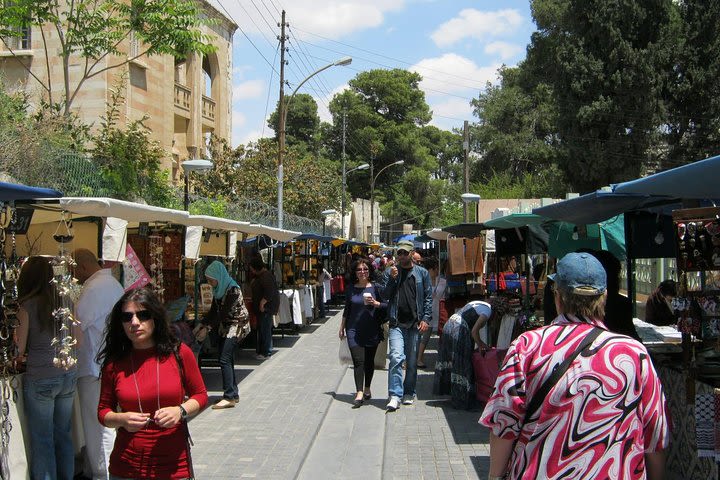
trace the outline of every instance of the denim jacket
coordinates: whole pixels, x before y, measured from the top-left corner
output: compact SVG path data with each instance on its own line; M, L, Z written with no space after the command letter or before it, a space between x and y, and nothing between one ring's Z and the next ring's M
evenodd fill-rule
M424 268L414 264L407 278L414 277L416 285L417 319L417 323L424 321L430 325L432 316L432 283L428 271ZM398 288L401 273L394 279L390 274L390 268L386 268L383 274L382 279L379 285L383 298L388 302L387 315L391 327L397 326L398 299L399 295Z

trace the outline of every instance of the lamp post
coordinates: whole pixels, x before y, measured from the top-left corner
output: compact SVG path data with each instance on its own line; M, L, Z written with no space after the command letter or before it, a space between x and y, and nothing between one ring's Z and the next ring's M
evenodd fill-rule
M328 209L323 211L322 210L321 214L323 218L323 224L322 235L325 236L326 221L327 217L331 215L336 215L337 211L333 209Z
M467 193L463 193L462 195L461 193L461 198L465 205L466 204L473 203L477 203L481 200L481 196L479 194ZM477 207L475 210L475 223L479 222L478 221L478 216Z
M370 188L371 214L371 236L370 240L372 244L375 240L374 221L374 192L375 184L377 179L384 170L392 166L404 164L404 160L398 160L380 169L376 175L373 175L373 168L374 162L371 162L371 168L370 175L371 179Z
M191 159L182 162L181 166L184 172L184 210L189 212L189 176L190 172L207 172L213 168L213 162L205 159Z
M347 174L351 173L358 170L365 170L371 167L368 163L364 163L358 166L346 171L344 162L343 164L342 177L342 184L341 207L341 235L344 236L346 231L344 230L345 224L345 202L346 182Z
M284 181L283 158L285 146L285 134L287 115L290 103L301 86L314 76L327 69L334 66L344 66L349 65L352 61L352 57L344 57L324 66L312 73L299 83L289 97L288 101L285 103L283 85L281 85L279 104L278 160L278 228L283 228L283 193Z

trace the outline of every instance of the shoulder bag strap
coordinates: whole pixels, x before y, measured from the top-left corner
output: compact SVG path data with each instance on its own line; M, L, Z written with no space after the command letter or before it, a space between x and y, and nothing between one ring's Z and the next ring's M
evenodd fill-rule
M552 375L545 381L533 396L528 407L523 422L524 426L532 416L540 407L550 391L567 371L574 360L579 355L591 345L596 338L602 333L602 328L594 327L586 336L579 346L562 362L554 366Z

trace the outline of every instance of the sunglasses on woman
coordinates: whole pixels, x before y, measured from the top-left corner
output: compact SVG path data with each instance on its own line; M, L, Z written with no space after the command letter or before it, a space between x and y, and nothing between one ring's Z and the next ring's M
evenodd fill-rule
M356 272L369 272L369 269L365 268L366 269L356 269Z
M139 321L144 322L149 320L153 318L152 313L148 310L142 310L135 312L121 312L120 317L123 323L131 322L135 315Z

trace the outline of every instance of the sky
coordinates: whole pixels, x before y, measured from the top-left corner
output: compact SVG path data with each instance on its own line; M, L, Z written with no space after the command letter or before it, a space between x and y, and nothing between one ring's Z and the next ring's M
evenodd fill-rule
M417 72L424 77L420 86L433 113L431 124L443 129L462 128L464 120L475 121L470 103L490 83L497 83L497 69L503 65L514 66L525 57L526 47L535 28L529 9L529 0L208 0L212 5L240 25L233 38L233 69L232 146L274 135L265 120L274 111L279 95L279 57L280 12L285 9L288 38L285 75L287 81L286 96L314 71L345 56L354 58L350 65L329 68L302 85L298 92L314 96L322 121L331 121L327 106L334 95L347 87L347 83L360 72L375 69L402 68Z

